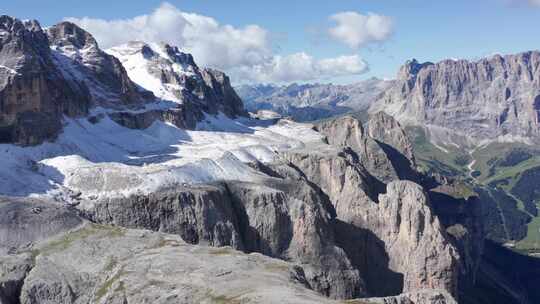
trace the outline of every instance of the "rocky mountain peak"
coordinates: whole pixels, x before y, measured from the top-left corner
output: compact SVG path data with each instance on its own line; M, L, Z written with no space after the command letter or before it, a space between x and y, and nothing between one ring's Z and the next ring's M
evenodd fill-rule
M22 21L16 18L6 15L0 15L0 30L5 31L22 34L25 30L33 32L41 32L42 30L41 26L37 20L26 20Z
M164 51L167 55L169 59L176 63L184 65L196 67L196 65L192 55L188 53L181 52L179 48L176 46L172 46L168 44L162 44L161 46Z
M398 79L408 79L413 78L424 68L433 65L433 63L429 62L423 63L419 63L418 60L413 58L413 59L406 61L406 62L400 69L398 73Z
M413 146L401 124L391 116L384 112L379 112L374 114L370 115L367 131L370 137L388 145L402 154L410 161L411 166L415 167L416 163L413 150Z
M13 142L23 144L35 144L47 139L54 138L61 128L61 115L75 116L85 114L90 106L90 98L87 87L82 83L66 78L57 65L49 46L49 39L37 21L23 21L7 16L1 16L0 22L0 142Z
M51 44L55 45L60 47L70 45L78 49L84 49L89 47L93 47L97 48L98 44L92 35L75 24L70 22L62 22L47 29L48 36Z
M230 84L230 79L222 72L212 69L202 69L197 66L192 55L181 51L178 47L167 44L136 42L131 42L124 45L111 48L108 52L118 58L126 68L131 79L140 86L155 93L157 97L181 104L188 103L199 107L201 111L211 114L223 113L230 117L247 115L242 102Z
M3 54L0 58L0 73L5 74L16 74L16 70L21 69L30 69L30 66L40 64L39 59L49 54L47 37L36 20L26 21L22 21L9 16L4 15L0 17L0 53ZM0 84L4 83L0 80Z
M129 78L124 68L118 59L106 53L99 48L98 44L92 35L75 24L68 22L62 22L47 29L47 33L53 53L53 57L57 65L66 77L84 83L89 87L92 98L93 106L97 105L115 108L126 105L139 105L148 100L153 100L151 94L141 92Z

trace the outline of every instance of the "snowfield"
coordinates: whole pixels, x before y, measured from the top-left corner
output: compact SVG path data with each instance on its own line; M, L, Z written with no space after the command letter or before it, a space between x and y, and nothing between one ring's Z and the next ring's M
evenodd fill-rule
M146 129L140 130L126 128L111 120L107 114L119 109L98 107L92 109L89 117L101 118L96 122L91 122L86 118L75 119L64 117L63 131L54 142L45 143L34 147L23 147L0 143L0 195L19 196L45 196L68 203L77 202L81 197L85 203L100 196L111 197L153 192L159 189L177 185L203 183L225 180L255 181L263 176L247 164L257 161L267 163L274 161L278 155L276 151L299 148L310 142L322 142L322 136L313 130L311 125L282 120L275 124L277 117L275 113L262 113L260 119L250 118L231 119L222 114L214 116L208 115L199 123L194 131L185 130L161 121L156 121ZM159 76L166 71L179 79L183 77L196 77L197 67L189 55L169 46L132 42L106 51L121 61L132 81L142 88L152 91L158 99L138 108L121 110L135 113L159 109L175 108L182 102L182 86L175 83L163 83ZM91 77L83 73L84 69L73 63L75 61L91 66L93 57L98 50L93 45L80 51L69 47L56 47L52 49L55 60L65 77L87 83L92 94L104 100L115 99Z
M208 116L197 127L195 131L184 130L160 121L154 122L149 128L142 130L129 129L119 125L106 116L94 125L85 118L77 119L65 119L66 123L62 134L54 142L32 147L22 147L6 144L0 145L0 194L15 196L46 196L69 203L75 197L89 198L123 196L139 193L149 193L162 188L185 184L205 183L222 180L256 181L261 175L246 164L256 161L267 163L274 161L278 156L275 152L302 147L309 142L322 142L322 136L313 130L311 125L284 120L271 126L269 121L244 118L233 120L223 115Z

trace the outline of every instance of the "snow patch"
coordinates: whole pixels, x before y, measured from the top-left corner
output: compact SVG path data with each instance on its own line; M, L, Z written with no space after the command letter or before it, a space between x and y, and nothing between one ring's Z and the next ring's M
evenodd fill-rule
M255 161L269 163L277 160L276 152L305 146L309 142L322 142L323 137L312 129L312 125L283 120L276 124L268 126L264 121L244 118L233 120L222 114L215 116L208 115L193 131L180 129L173 125L158 120L145 130L130 129L119 125L106 116L93 125L86 119L65 119L64 129L55 142L32 147L21 147L5 144L0 145L0 194L16 196L46 196L68 201L71 193L80 193L85 198L125 196L137 193L146 194L163 188L187 184L206 183L221 180L255 181L263 176L246 164Z

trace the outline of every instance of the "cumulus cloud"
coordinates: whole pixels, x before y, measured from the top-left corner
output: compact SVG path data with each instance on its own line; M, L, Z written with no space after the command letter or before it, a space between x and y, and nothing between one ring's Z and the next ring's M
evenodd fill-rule
M246 68L242 67L232 72L235 74L240 75L240 77L251 82L277 83L299 81L309 81L351 75L355 75L364 73L368 71L368 64L357 55L343 56L318 60L303 52L283 56L274 56L271 61L257 66Z
M213 18L193 13L185 12L166 2L149 14L138 16L130 19L112 20L106 20L86 17L82 18L66 18L66 20L77 24L94 35L102 48L107 48L135 40L150 42L166 42L178 46L183 50L193 54L198 64L223 70L231 75L233 81L237 83L254 81L281 82L308 80L363 73L367 70L367 64L357 55L318 60L305 53L300 53L282 56L275 54L270 32L257 25L249 25L242 27L221 24Z
M392 35L394 26L392 18L385 16L372 13L364 15L351 11L346 12L341 12L328 17L331 21L336 22L334 26L328 29L328 33L332 38L345 44L354 49L357 49L372 43L382 42L386 40Z
M178 46L187 51L194 53L199 61L209 66L225 69L238 65L251 65L267 59L272 55L268 31L256 25L249 25L240 29L229 25L220 25L215 19L197 14L183 12L171 4L165 2L150 14L122 20L108 20L89 18L66 18L66 20L73 22L91 32L103 48L107 48L135 40L150 42L166 42Z

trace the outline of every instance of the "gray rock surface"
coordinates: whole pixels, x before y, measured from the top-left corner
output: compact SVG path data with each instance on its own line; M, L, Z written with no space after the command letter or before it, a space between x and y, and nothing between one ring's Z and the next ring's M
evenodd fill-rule
M18 268L26 263L24 253L12 256L1 256L0 294L5 290L8 275L23 283L16 298L0 298L1 304L62 303L243 303L344 303L322 297L309 289L302 268L286 262L254 253L244 254L228 247L216 248L185 244L181 237L142 230L133 230L86 224L79 228L36 245L33 251L32 270ZM456 303L447 292L436 290L420 290L413 293L388 298L353 300L346 303L412 303L425 304ZM13 267L4 265L18 265Z
M140 104L153 99L153 94L147 91L143 92L130 80L124 68L118 59L108 54L101 50L92 35L71 22L62 22L46 29L46 30L52 50L52 54L57 66L60 67L65 77L77 79L77 81L85 83L90 89L92 96L92 102L94 106L98 105L110 107L117 107L121 105L132 104Z
M63 205L54 202L49 200L45 201L40 199L24 199L4 197L0 197L0 254L5 254L18 248L26 247L31 248L32 244L39 242L43 240L77 227L83 223L74 210L68 209Z
M24 280L30 271L33 265L32 259L32 255L28 253L16 255L4 255L0 252L0 304L6 304L19 303L19 298L24 281Z
M11 142L26 145L33 145L46 140L54 139L61 129L61 115L75 116L87 114L90 104L90 98L88 90L85 84L66 79L54 62L47 36L37 21L22 21L5 15L0 17L0 71L0 142Z
M319 132L325 135L327 140L330 145L345 148L350 148L357 156L361 164L374 176L383 182L387 182L399 179L400 172L397 171L388 155L384 150L380 143L371 137L366 131L359 120L351 116L346 115L338 118L332 119L315 124L315 129Z
M215 246L229 246L247 252L257 252L270 256L297 263L305 269L307 281L313 289L333 298L351 298L365 295L362 282L343 251L335 245L331 216L326 209L327 199L307 183L300 181L291 181L269 178L266 182L254 184L230 181L224 184L191 186L145 195L97 201L83 213L93 221L133 228L142 228L180 235L186 241L193 244L203 244Z
M399 122L389 115L384 112L378 112L370 116L367 125L367 132L370 137L394 150L405 156L410 163L409 167L416 167L416 163L412 144L405 131L399 123ZM391 155L396 158L399 156Z
M230 247L210 247L187 244L180 236L144 230L129 229L93 224L71 215L79 224L73 227L69 225L49 233L47 238L35 238L32 246L20 245L7 254L0 254L0 304L33 303L230 303L345 303L342 301L334 301L314 292L307 277L309 265L292 263L264 256L258 253L245 254ZM386 298L374 298L346 301L352 303L417 303L421 304L456 303L447 292L440 290L417 290L412 293ZM34 216L21 216L35 214L33 210L23 209L20 213L19 225L13 225L9 233L21 235L25 230L36 231L43 227L43 222L35 220ZM316 227L309 222L297 221L297 229L303 231ZM58 212L44 212L40 215L45 220L56 221ZM303 233L301 239L311 243L309 233ZM10 222L0 222L0 227L11 226Z
M449 239L438 219L432 212L428 199L421 187L411 182L392 182L387 185L386 194L381 194L376 201L373 197L374 192L365 181L365 174L358 165L352 165L345 160L318 148L319 154L313 153L308 154L302 151L288 153L284 157L302 171L308 179L318 185L327 194L335 209L338 222L338 236L343 237L342 242L338 241L347 253L367 284L368 293L375 295L392 295L424 288L435 288L444 289L454 294L457 294L457 279L460 265L458 252ZM378 256L377 261L368 258Z
M474 62L465 60L447 60L434 64L429 62L420 64L416 60L408 61L400 70L396 81L380 100L373 105L371 111L376 112L382 109L402 122L412 124L424 124L442 127L479 139L491 139L504 135L528 137L537 137L540 131L539 124L540 97L538 93L540 88L540 52L533 51L512 55L497 55Z

